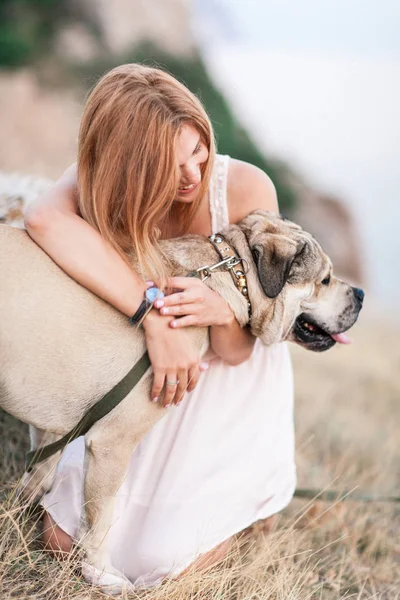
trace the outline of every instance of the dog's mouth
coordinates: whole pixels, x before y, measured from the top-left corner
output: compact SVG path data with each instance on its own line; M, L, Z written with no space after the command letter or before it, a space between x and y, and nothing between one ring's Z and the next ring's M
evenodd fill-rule
M295 341L306 346L310 349L317 351L323 351L329 349L336 343L347 344L352 342L345 332L333 334L329 333L318 325L306 314L302 313L296 319L293 331L295 337Z

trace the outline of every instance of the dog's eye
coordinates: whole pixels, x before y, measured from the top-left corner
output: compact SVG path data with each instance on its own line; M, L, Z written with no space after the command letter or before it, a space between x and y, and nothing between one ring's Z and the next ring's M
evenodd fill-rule
M330 274L329 276L322 280L321 284L324 285L329 285L331 279Z
M260 256L260 251L255 248L252 249L252 253L255 263L257 264L259 260Z

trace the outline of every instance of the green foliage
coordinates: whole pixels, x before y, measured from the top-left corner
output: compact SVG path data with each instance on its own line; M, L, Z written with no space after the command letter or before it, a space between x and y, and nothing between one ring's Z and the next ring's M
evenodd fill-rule
M52 50L52 43L56 34L63 25L85 19L84 7L75 2L68 0L0 0L0 67L11 68L28 65L38 59L50 54ZM87 22L93 31L93 23Z
M24 65L30 62L42 49L47 40L49 34L48 29L45 27L47 20L43 18L43 4L55 4L55 2L35 0L29 2L26 0L2 0L0 7L0 65L7 67L14 67Z

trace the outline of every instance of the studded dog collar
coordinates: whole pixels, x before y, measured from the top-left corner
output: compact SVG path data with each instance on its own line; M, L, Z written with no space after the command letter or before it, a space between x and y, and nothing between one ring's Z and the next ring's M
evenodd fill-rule
M235 249L229 243L221 233L217 233L212 235L208 238L218 253L222 260L213 265L205 265L188 274L188 276L194 276L198 277L203 281L210 277L213 271L222 269L229 270L233 279L235 286L246 299L248 311L249 323L252 315L252 309L250 301L248 297L248 289L246 275L249 267L246 259L239 257Z

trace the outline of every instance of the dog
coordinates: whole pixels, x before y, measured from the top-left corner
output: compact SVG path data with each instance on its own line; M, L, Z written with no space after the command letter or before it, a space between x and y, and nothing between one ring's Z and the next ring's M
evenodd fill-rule
M29 237L25 231L2 224L0 228L0 351L2 358L0 381L0 406L17 418L35 427L32 445L36 448L60 438L71 430L93 404L113 387L145 352L145 338L141 329L132 327L126 317L67 276ZM289 340L313 351L325 351L337 343L347 343L346 331L356 322L363 303L364 292L333 276L331 262L316 240L299 226L273 213L257 210L235 225L231 225L221 233L247 264L248 299L253 307L250 324L247 299L235 286L230 273L225 271L214 272L205 283L227 301L241 326L249 326L252 333L267 345ZM165 409L149 401L152 379L150 368L142 379L120 404L93 426L85 436L85 507L79 535L89 564L100 578L103 572L120 589L125 577L111 565L105 537L112 520L113 499L124 477L131 454L147 432L165 413ZM189 235L181 238L161 241L171 276L184 275L204 265L213 265L221 260L207 237ZM42 494L51 488L56 465L60 457L58 453L35 466L23 479L26 495ZM189 328L193 342L203 355L209 343L207 328ZM139 269L132 255L132 267Z

